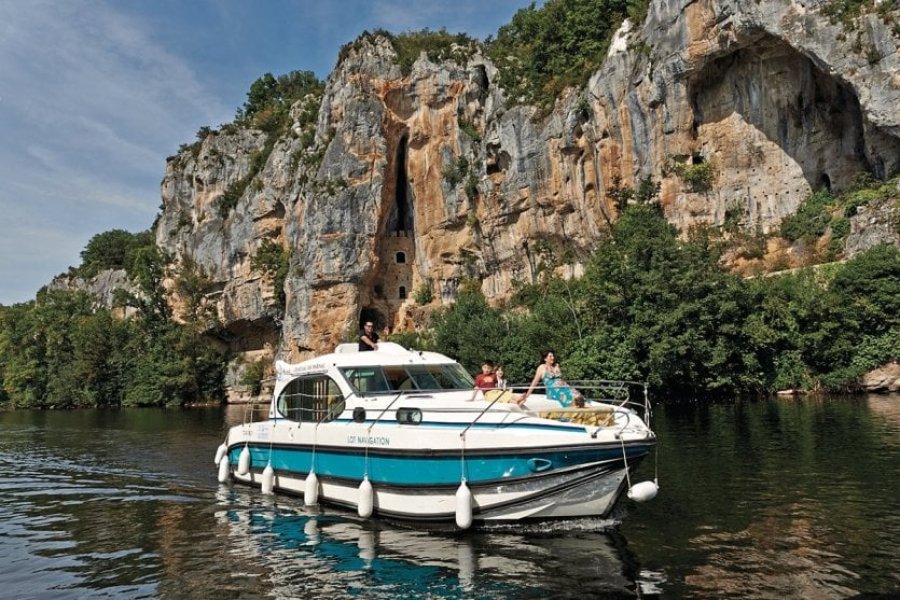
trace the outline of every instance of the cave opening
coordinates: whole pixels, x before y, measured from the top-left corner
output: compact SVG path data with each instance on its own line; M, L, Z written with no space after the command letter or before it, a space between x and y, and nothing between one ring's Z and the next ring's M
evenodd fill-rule
M407 150L408 140L405 135L399 140L397 152L394 207L388 230L401 235L407 232L411 233L414 229L411 190L409 184L407 170Z

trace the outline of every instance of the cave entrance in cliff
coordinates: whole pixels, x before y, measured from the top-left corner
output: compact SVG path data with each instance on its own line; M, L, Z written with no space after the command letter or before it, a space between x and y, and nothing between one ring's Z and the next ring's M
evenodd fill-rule
M393 208L388 230L397 235L412 236L414 229L414 223L412 207L413 201L407 170L407 157L408 139L405 134L398 142L396 165L395 194Z
M395 164L390 167L389 176L385 180L383 203L385 212L382 217L383 231L376 243L378 259L375 270L367 280L372 288L361 290L360 304L365 307L360 314L360 320L370 319L374 321L378 329L402 327L407 320L404 309L415 282L415 232L414 187L410 176L408 160L408 132L401 132L394 151Z
M900 142L867 121L855 91L850 84L819 67L815 62L781 39L765 34L729 54L713 59L688 79L688 91L695 119L697 144L707 149L706 156L716 156L720 167L748 173L764 174L776 169L790 177L802 176L811 191L829 186L836 191L848 189L859 173L873 171L881 178L900 169ZM757 176L749 194L753 198L764 198L769 192L770 178ZM808 191L799 186L791 202L798 203ZM732 131L739 139L723 135L722 131Z

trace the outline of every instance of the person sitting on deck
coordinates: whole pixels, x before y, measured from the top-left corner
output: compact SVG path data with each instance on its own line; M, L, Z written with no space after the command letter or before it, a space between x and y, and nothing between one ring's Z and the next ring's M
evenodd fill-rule
M522 405L541 381L543 385L547 398L558 402L564 407L576 406L583 407L585 402L583 397L579 391L569 385L562 377L560 367L555 358L555 351L548 350L542 353L542 362L537 368L529 389L516 400L517 404Z
M497 381L492 361L486 360L481 366L481 371L475 378L475 387L483 390L492 389L497 387Z
M497 365L494 370L494 374L496 377L496 387L500 389L508 389L508 381L505 377L504 369L502 365Z

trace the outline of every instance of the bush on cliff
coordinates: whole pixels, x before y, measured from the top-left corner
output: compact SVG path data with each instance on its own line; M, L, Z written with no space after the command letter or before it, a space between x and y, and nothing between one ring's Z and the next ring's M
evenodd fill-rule
M538 9L532 4L514 15L512 21L500 28L495 39L487 42L489 55L499 68L499 83L506 91L512 103L524 102L546 108L552 105L565 87L583 85L600 66L605 58L612 36L627 16L639 26L646 14L647 0L550 0Z
M271 133L275 132L285 125L290 108L294 103L310 94L321 95L325 85L310 71L292 71L277 78L270 73L266 73L251 84L246 101L236 114L236 121L240 124L246 124Z
M81 253L82 262L75 272L84 277L93 277L103 270L111 270L124 269L131 275L134 270L135 257L141 248L155 245L152 232L148 231L133 233L118 229L108 231L97 234L91 238Z

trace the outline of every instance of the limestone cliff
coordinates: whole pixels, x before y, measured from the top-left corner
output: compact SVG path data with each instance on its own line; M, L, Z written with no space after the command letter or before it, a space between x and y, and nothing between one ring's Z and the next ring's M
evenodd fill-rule
M622 27L606 61L584 89L570 91L548 115L526 106L508 107L491 61L475 53L460 62L433 63L423 54L406 76L388 39L367 35L348 49L327 82L312 131L299 118L310 102L296 105L297 125L285 136L271 141L264 132L226 128L169 160L162 186L164 209L156 228L158 244L198 267L211 282L205 301L215 309L236 351L296 358L333 347L366 316L394 329L415 326L423 309L413 296L430 289L434 305L453 299L460 278L477 277L489 299L508 295L514 280L529 281L552 253L562 256L566 274L578 274L603 227L616 217L615 189L650 177L661 183L661 199L667 218L681 228L697 222L722 223L727 210L740 212L745 227L770 231L814 189L824 186L842 189L863 169L885 178L900 171L900 67L896 31L879 16L866 15L853 33L822 15L820 1L655 0L643 25ZM291 252L282 307L270 272L254 268L253 258L267 239ZM715 179L711 186L690 185L684 171L708 163ZM223 206L223 195L247 176L233 210ZM266 163L254 172L252 164L262 156Z

